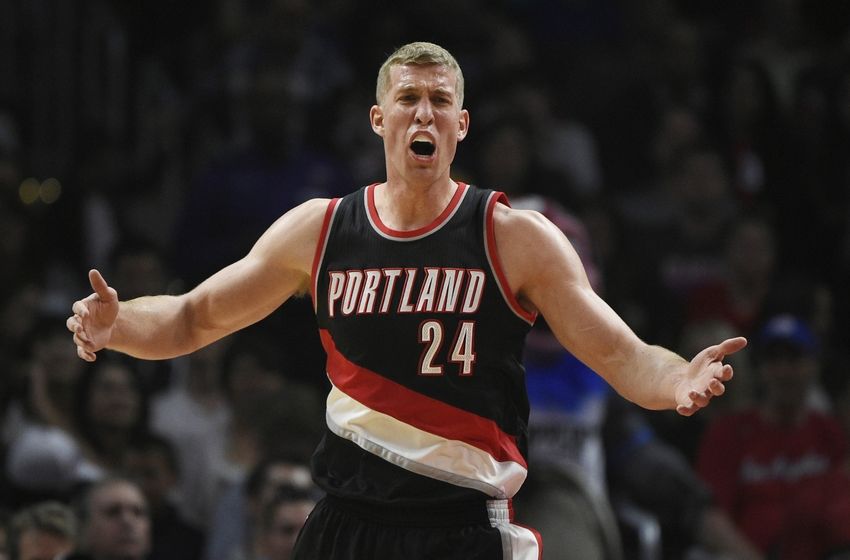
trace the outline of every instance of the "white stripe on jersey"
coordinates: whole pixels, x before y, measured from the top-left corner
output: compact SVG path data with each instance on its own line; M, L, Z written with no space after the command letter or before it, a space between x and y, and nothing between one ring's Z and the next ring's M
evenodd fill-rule
M416 428L393 417L373 410L352 398L333 385L327 399L327 423L330 430L340 437L350 440L363 449L411 472L463 487L475 489L495 498L503 499L512 497L519 489L527 475L527 469L514 461L498 461L487 452L461 441L447 439Z

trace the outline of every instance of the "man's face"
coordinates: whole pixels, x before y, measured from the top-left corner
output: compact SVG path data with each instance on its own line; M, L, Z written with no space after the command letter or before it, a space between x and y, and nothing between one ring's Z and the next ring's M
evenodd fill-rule
M136 421L140 411L140 399L134 386L131 373L124 366L115 364L107 364L102 367L92 385L88 412L92 421L100 425L121 429L131 428Z
M176 475L172 472L165 453L154 450L133 450L127 454L124 467L141 488L150 506L154 511L166 502L169 493L177 483Z
M305 522L307 517L316 503L306 500L282 504L277 507L271 527L269 527L264 539L265 556L271 560L289 560L298 534Z
M84 532L84 541L94 560L140 560L148 553L150 541L150 522L147 506L141 493L133 484L117 482L97 489L90 498L90 517Z
M74 546L73 539L67 537L36 529L29 529L20 534L18 541L18 554L17 558L20 560L52 560L60 555L70 553Z
M457 145L466 135L469 123L468 111L460 109L456 95L457 75L453 70L441 65L398 65L390 68L390 85L380 104L372 107L370 114L373 130L384 139L384 147L387 164L387 179L417 184L428 185L448 176L450 164L454 158Z
M312 481L310 471L306 466L292 463L280 462L269 467L260 490L260 503L266 503L270 501L278 490L283 486L291 486L304 489L308 488L312 485Z
M799 410L804 407L811 383L817 374L817 362L815 358L799 348L785 344L776 344L769 348L761 359L760 372L764 383L767 402L782 410Z

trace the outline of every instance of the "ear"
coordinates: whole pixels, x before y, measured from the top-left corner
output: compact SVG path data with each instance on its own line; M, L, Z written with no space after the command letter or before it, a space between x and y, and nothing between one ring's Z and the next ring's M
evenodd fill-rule
M460 111L459 118L459 127L457 137L458 142L462 141L466 136L468 132L470 120L469 113L466 109Z
M383 113L381 107L378 105L373 105L370 110L370 122L372 129L377 135L382 137L384 136L383 117Z

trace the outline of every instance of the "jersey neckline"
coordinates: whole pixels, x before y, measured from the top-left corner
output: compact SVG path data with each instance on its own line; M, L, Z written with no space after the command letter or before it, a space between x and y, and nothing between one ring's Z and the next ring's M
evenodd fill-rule
M381 219L376 209L374 191L378 183L371 184L366 187L365 205L369 221L375 231L385 238L394 240L409 241L420 239L438 230L448 222L457 211L464 196L468 189L468 184L458 181L454 194L445 208L432 222L420 228L412 230L398 230L388 227Z

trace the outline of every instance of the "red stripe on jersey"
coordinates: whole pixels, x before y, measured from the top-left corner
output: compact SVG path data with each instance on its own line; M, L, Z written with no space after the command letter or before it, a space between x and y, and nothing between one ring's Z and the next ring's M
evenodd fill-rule
M338 351L328 330L319 329L321 340L328 357L327 369L331 382L339 389L368 408L387 415L416 428L446 439L461 441L484 451L498 461L512 461L527 469L527 463L517 447L516 438L501 430L495 422L470 412L455 407L409 389L374 372L350 362Z
M312 300L313 298L314 312L317 308L316 294L318 278L317 277L318 269L324 255L333 214L340 200L338 197L330 200L323 219L323 224L318 238L311 270Z
M537 314L530 312L523 308L512 291L507 280L496 244L493 220L493 215L496 204L500 203L510 206L506 194L499 192L494 192L488 202L485 227L486 235L486 241L488 249L488 254L491 260L491 266L498 282L502 293L513 311L522 319L531 324L535 322Z
M420 236L436 229L443 224L458 206L467 187L466 183L458 182L457 187L449 203L436 219L424 227L408 231L395 230L385 225L380 218L375 203L374 193L377 185L371 185L366 189L367 204L368 210L372 220L376 227L387 236L399 238L408 238Z

